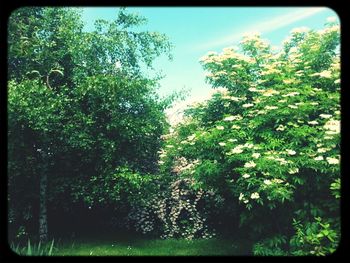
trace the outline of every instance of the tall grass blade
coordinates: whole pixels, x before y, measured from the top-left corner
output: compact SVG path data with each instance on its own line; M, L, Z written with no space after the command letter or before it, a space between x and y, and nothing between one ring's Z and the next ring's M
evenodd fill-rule
M41 252L40 249L41 245L41 241L39 241L37 249L39 253Z
M54 243L54 238L52 241L48 255L51 256L52 254L53 247Z
M32 251L30 243L30 239L28 239L27 255L31 256L32 255Z

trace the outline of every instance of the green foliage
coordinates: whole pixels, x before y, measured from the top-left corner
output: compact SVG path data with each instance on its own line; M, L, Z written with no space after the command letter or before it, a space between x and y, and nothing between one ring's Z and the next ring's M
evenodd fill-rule
M51 211L62 209L73 210L73 201L86 209L107 210L111 207L118 220L125 220L125 225L143 233L163 238L208 239L218 235L232 235L244 233L253 244L253 255L326 255L334 252L339 241L340 155L340 83L339 24L328 22L323 30L315 31L300 29L293 30L280 49L274 49L257 34L245 36L238 47L225 48L222 53L210 52L200 60L207 72L207 81L218 91L207 101L201 102L186 110L184 121L168 131L164 110L183 94L173 94L166 98L160 98L155 91L159 77L149 78L142 71L143 65L151 69L153 60L162 53L168 54L171 46L164 35L154 32L142 32L132 29L145 23L146 19L129 13L122 8L113 22L97 20L93 32L84 32L78 9L64 8L21 8L12 13L9 22L8 140L9 206L10 236L22 239L31 236L35 218L33 204L37 202L39 176L44 171L49 173L49 202ZM28 240L27 248L11 247L23 254L51 254L54 247L32 246Z
M284 245L290 239L293 229L290 223L294 214L299 214L301 220L310 221L313 217L321 215L325 218L339 218L339 203L332 196L340 197L340 81L339 25L335 23L327 23L324 29L316 32L302 28L293 30L280 49L274 49L257 34L245 36L238 47L226 47L222 53L210 52L200 60L204 68L208 71L207 80L217 91L211 98L188 109L184 119L166 138L160 157L161 171L166 174L173 174L174 178L188 178L196 190L214 191L216 197L222 200L221 206L225 211L217 209L217 216L231 214L232 222L239 222L242 229L249 232L249 236L256 242L255 253L260 255L267 254L285 254L285 248L279 248L278 242L271 241L259 241L261 236L274 234L284 237Z
M85 203L91 207L95 205L102 206L105 204L114 204L118 201L130 204L136 204L141 205L141 203L145 202L148 194L154 191L154 186L152 183L155 179L155 177L149 174L141 174L135 171L130 170L128 167L122 167L118 166L113 172L96 176L92 176L88 184L75 185L74 190L74 197L77 199L82 199Z
M168 56L171 46L165 35L155 32L144 32L133 28L146 20L121 8L114 21L110 22L100 20L96 22L94 31L84 32L79 10L74 8L38 8L26 7L15 10L9 18L8 31L9 52L8 57L8 98L9 204L12 215L10 225L11 235L15 236L18 228L25 224L33 226L37 216L31 213L30 219L24 221L23 213L38 202L38 176L44 171L49 174L49 185L48 198L51 211L64 207L68 210L72 208L72 199L86 201L88 205L94 200L105 204L119 201L119 194L134 189L141 190L151 173L157 170L157 152L161 145L161 136L168 127L164 112L174 98L159 98L156 92L158 77L147 77L141 69L143 64L150 68L154 59L165 52ZM133 172L118 171L123 166ZM104 185L112 187L101 194ZM31 229L28 234L32 235L34 230ZM112 186L116 188L114 193Z
M284 256L288 255L299 256L308 256L312 255L319 256L323 256L331 254L336 250L340 240L339 231L336 226L338 224L332 220L325 220L315 216L315 221L302 223L294 218L293 221L293 225L295 233L289 240L289 247L288 245L286 236L277 235L272 238L265 239L253 245L253 254L260 256Z
M12 242L10 246L13 252L14 252L19 255L30 256L50 256L54 255L53 250L55 249L54 244L54 238L52 241L42 245L40 241L38 244L32 244L30 243L30 239L28 239L27 244L27 246L22 247L18 244L16 245Z
M288 255L284 248L283 250L281 247L286 244L286 237L281 235L278 235L271 238L268 238L261 241L253 245L253 254L257 256L283 256Z
M333 182L330 186L330 190L332 190L332 195L336 197L335 198L339 199L341 197L340 192L341 183L339 178L335 180L334 183Z
M331 254L336 250L340 240L339 229L335 228L335 222L328 220L323 220L319 217L314 218L316 221L311 222L307 222L303 224L299 221L293 219L293 226L295 230L296 234L290 239L291 254L300 256L301 255L310 255L323 256Z

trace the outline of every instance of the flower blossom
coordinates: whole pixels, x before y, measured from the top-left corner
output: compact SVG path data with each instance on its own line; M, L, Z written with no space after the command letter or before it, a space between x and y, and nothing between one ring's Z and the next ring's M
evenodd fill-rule
M283 82L285 84L289 84L293 83L293 80L291 79L284 79Z
M273 184L272 183L271 180L267 179L265 179L264 182L264 184L269 185Z
M272 181L276 183L281 183L284 181L282 180L277 178L272 180Z
M191 141L197 136L194 134L192 135L187 137L188 140Z
M297 92L293 92L286 94L282 95L283 97L287 97L299 95L301 93Z
M251 194L251 199L259 199L260 197L259 193L255 192Z
M332 120L332 119L328 121L327 121L325 125L324 124L324 128L330 131L334 132L334 134L340 133L340 121L336 120Z
M253 153L252 156L254 158L259 158L261 154L259 153Z
M227 121L231 121L235 120L235 116L229 116L227 117L226 117L222 120Z
M261 91L255 88L256 87L252 87L248 89L249 91L254 92L259 92Z
M282 125L279 125L276 129L277 131L281 131L285 130L286 127Z
M294 155L297 153L293 150L287 149L286 152L290 155Z
M288 171L290 175L291 174L294 174L299 172L299 169L297 168L292 168Z
M256 165L257 164L252 161L249 162L245 163L244 167L247 168L255 167Z
M324 153L328 150L325 148L320 148L316 151L319 153Z
M311 74L310 76L318 76L322 78L330 78L332 77L331 72L332 71L326 70L323 71L318 73Z
M229 152L228 155L234 154L238 154L243 152L242 146L237 146Z
M329 118L333 116L329 114L328 114L320 114L319 116L322 118Z
M278 107L276 106L266 106L265 109L270 110L278 109Z
M324 160L323 156L318 156L313 159L317 161Z
M326 158L328 163L331 164L339 164L339 159L334 158L330 157L328 157Z
M263 94L262 95L267 97L272 96L275 94L280 94L280 92L272 89L270 89L263 91Z
M254 104L249 103L247 104L243 104L242 107L246 108L254 106Z

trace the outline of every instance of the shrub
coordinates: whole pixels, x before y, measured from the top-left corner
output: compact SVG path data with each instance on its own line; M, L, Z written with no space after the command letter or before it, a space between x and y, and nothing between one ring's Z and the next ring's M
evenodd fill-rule
M213 191L226 209L233 211L232 219L239 216L241 225L257 243L254 250L257 254L267 254L260 249L270 243L274 254L283 254L272 241L261 241L262 236L284 236L286 241L293 236L292 218L297 216L306 222L312 221L314 217L339 218L339 203L332 195L340 196L340 80L339 25L335 22L328 22L323 30L315 31L302 28L293 30L280 49L275 50L257 34L245 36L238 47L225 48L222 53L210 52L200 60L207 72L207 80L217 91L210 100L197 104L186 111L185 118L165 140L165 145L159 159L162 173L177 174L182 178L188 178L196 191ZM211 210L219 210L214 205Z

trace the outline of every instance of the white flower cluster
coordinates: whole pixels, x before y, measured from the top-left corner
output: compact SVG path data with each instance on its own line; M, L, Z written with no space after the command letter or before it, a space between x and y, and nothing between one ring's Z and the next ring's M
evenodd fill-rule
M171 197L167 201L169 207L166 211L170 211L166 216L164 222L164 233L162 237L165 238L179 237L187 239L192 239L196 237L207 238L212 238L215 234L214 232L210 232L205 224L206 219L203 218L203 214L198 211L197 204L201 199L207 197L203 190L199 190L195 195L194 201L190 196L194 194L189 188L190 180L186 179L180 179L171 184ZM180 222L185 219L188 225L184 225ZM187 214L186 218L182 217Z
M332 78L332 72L328 70L324 70L324 71L317 73L312 74L309 76L318 76L322 78Z
M331 119L329 120L325 123L324 128L324 129L328 130L326 132L326 134L334 135L335 134L339 134L340 132L340 121L338 120Z
M257 192L255 192L251 194L251 199L259 199L260 197L259 193Z
M322 35L331 33L336 32L340 32L340 26L338 25L333 25L335 26L328 27L324 29L320 30L317 31L318 34Z
M290 92L290 93L282 95L282 97L291 97L301 94L298 92Z
M276 106L265 106L265 109L268 110L274 110L279 108Z
M239 201L243 201L243 203L247 204L249 201L249 199L242 193L240 193L239 198L238 197ZM259 199L260 197L259 193L257 192L255 192L251 194L250 197L252 199Z
M233 47L235 48L224 48L222 53L219 54L215 52L211 51L209 52L204 56L200 58L200 62L201 62L205 64L213 63L220 64L224 61L229 59L233 59L238 61L238 63L242 62L249 63L254 63L255 61L253 58L249 57L237 52L237 48Z
M262 95L266 97L270 97L275 95L280 94L280 92L273 89L266 89L268 90L263 90Z
M228 155L237 154L242 153L244 148L251 148L255 145L248 143L243 144L245 145L238 145L232 149L228 152L225 154Z
M278 131L284 131L286 127L284 125L280 124L276 129Z
M288 173L291 174L295 174L299 172L299 169L297 168L293 168L289 169Z
M265 179L264 182L264 184L269 185L273 184L272 183L271 180L267 179Z
M295 155L297 153L293 150L288 149L286 150L287 154L291 155Z
M329 164L339 164L340 160L339 162L339 159L331 157L327 157L326 159Z
M167 152L163 149L160 149L162 150L158 151L160 159L158 162L159 165L165 164L164 163L163 159L167 156Z
M248 32L246 33L245 33L241 42L241 44L246 45L252 45L257 49L266 49L269 47L269 43L265 40L260 38L262 37L261 36L260 32Z
M231 116L233 115L229 116L228 116L223 119L224 121L228 121L241 120L242 118L242 116L241 115L237 115Z
M210 230L206 224L206 219L203 212L201 212L197 206L199 201L211 198L216 193L205 192L201 189L195 192L188 187L194 182L189 179L179 179L170 184L170 195L157 195L155 196L142 206L138 205L132 208L132 209L128 216L128 224L134 223L136 230L145 234L152 231L160 232L162 238L184 238L190 240L194 238L203 238L207 239L215 236L215 230ZM186 220L186 224L182 223Z
M266 159L277 161L282 165L285 165L289 163L290 162L281 157L275 156L270 156L272 155L268 156L267 155Z
M243 104L242 107L246 108L254 106L254 104L250 103L245 103L247 104Z
M274 183L279 183L277 184L282 183L284 182L282 179L274 178L276 179L272 179L273 184Z
M256 163L253 161L251 161L244 164L245 169L246 168L252 168L256 166Z
M172 169L173 172L178 174L182 173L186 171L193 171L193 170L197 164L198 165L201 162L197 159L191 162L190 162L184 157L179 157L174 160L174 163Z

